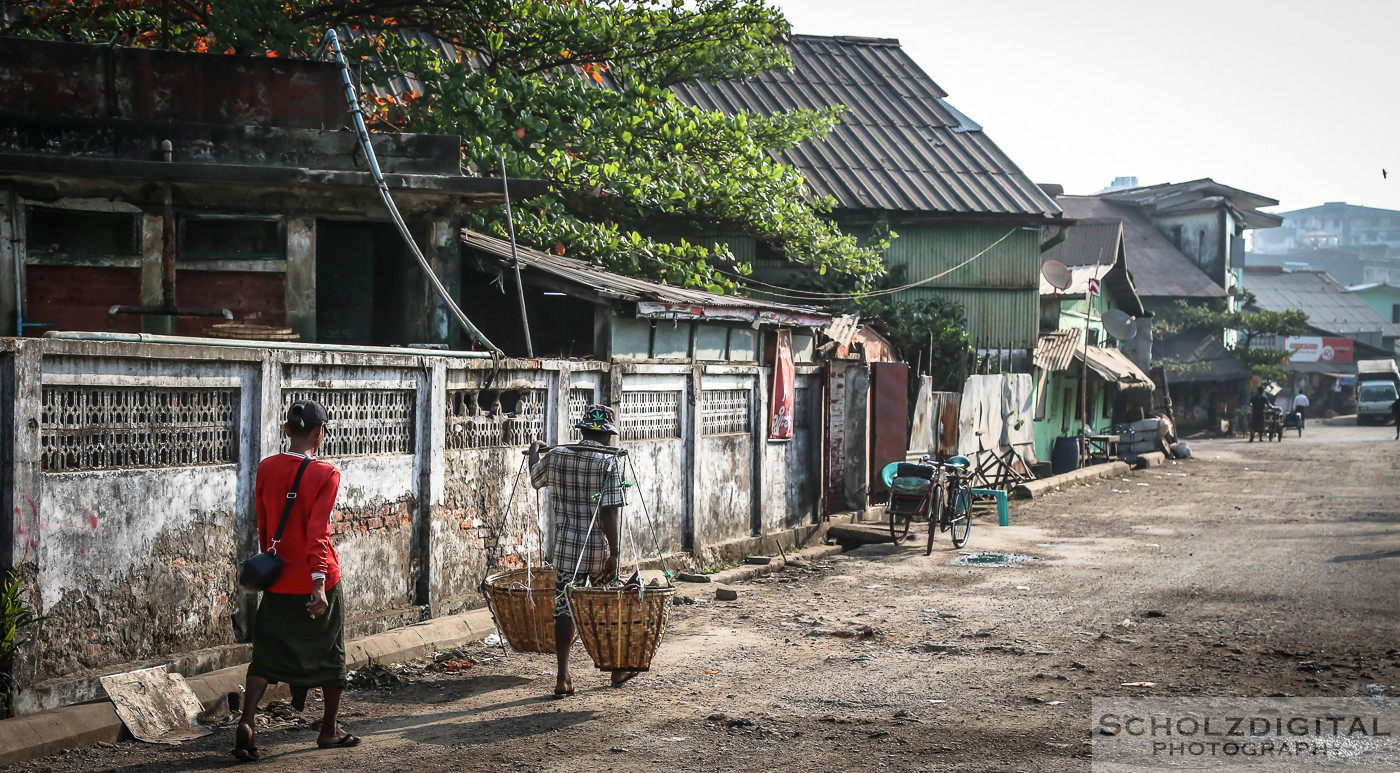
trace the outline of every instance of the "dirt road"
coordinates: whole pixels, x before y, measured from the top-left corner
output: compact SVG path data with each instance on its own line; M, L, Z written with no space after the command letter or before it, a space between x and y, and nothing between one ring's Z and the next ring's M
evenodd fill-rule
M265 770L680 771L770 770L791 771L877 770L1032 771L1088 770L1090 698L1127 695L1356 696L1375 683L1400 692L1400 448L1392 428L1316 427L1280 443L1194 442L1197 459L1059 493L1013 508L1008 529L982 516L966 550L1009 552L1034 559L1004 566L954 564L960 555L943 539L929 558L919 545L870 547L739 587L740 600L674 607L670 632L654 669L621 689L610 689L579 649L579 695L558 701L543 697L553 687L551 659L474 647L468 654L484 662L464 672L430 674L403 688L349 692L350 728L366 740L355 750L314 750L312 732L279 719L261 734ZM171 749L126 743L15 766L9 770L201 770L229 765L230 728ZM705 585L685 589L704 600ZM1141 680L1155 688L1120 687Z

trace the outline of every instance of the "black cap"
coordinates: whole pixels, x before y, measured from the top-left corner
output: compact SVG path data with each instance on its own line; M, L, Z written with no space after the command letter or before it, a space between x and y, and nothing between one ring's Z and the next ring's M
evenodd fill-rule
M328 423L328 415L325 408L314 400L306 399L293 402L288 411L287 418L288 425L300 429L310 430Z

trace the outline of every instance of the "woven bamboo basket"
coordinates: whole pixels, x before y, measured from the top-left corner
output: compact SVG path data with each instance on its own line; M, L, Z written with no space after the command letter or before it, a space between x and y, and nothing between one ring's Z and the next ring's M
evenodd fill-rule
M664 635L668 615L675 592L675 587L647 587L640 600L635 589L628 591L618 588L570 587L568 593L580 638L598 670L648 671L653 657Z
M555 569L547 567L529 569L519 569L497 573L486 577L483 591L501 633L514 650L521 653L552 653L556 652L554 620Z

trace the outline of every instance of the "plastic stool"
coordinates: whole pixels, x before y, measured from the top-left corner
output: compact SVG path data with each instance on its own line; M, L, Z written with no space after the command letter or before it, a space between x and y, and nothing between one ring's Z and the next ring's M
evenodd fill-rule
M1001 527L1009 526L1009 518L1007 492L1001 490L991 489L977 489L975 488L970 491L974 495L994 496L996 500L998 515L998 522Z

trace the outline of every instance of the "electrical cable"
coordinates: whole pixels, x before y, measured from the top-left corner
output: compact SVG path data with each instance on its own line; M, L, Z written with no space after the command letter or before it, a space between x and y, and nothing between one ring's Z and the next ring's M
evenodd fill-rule
M349 65L334 29L328 29L318 50L318 54L328 48L332 50L340 66L345 93L356 131L381 196L397 229L440 297L464 330L483 347L494 352L502 352L466 316L438 278L414 239L394 202L372 147L359 102L351 77Z
M948 275L981 258L1020 229L1015 227L991 244L968 259L942 272L911 283L891 288L886 288L865 293L831 293L796 289L768 283L721 269L716 270L745 282L764 286L781 292L764 291L765 293L793 300L819 301L826 300L851 300L883 296L900 292L923 285Z

